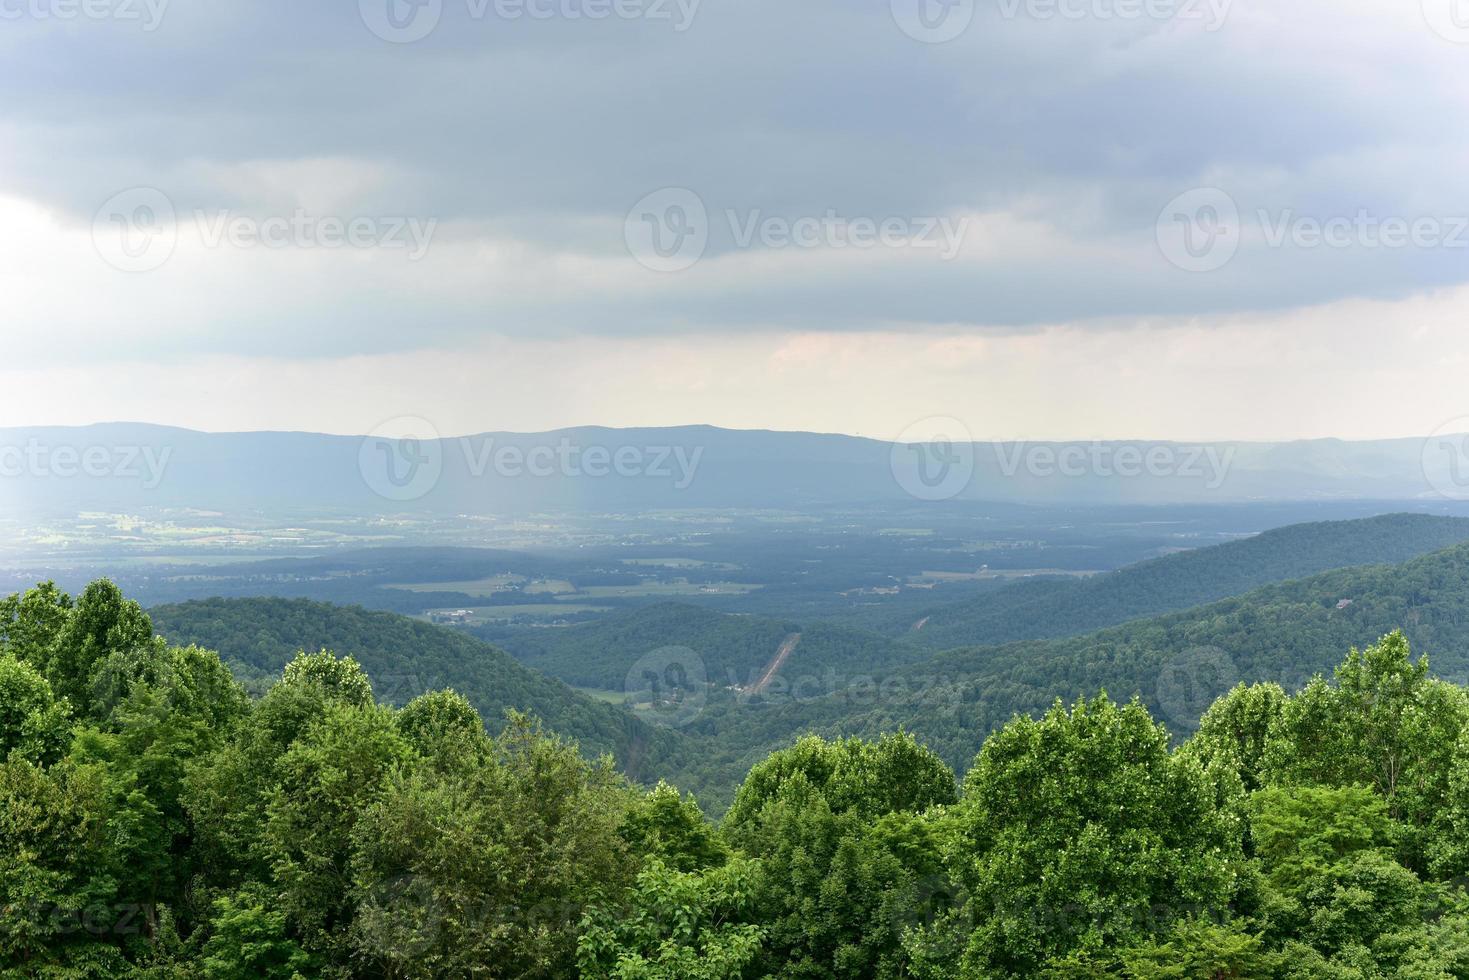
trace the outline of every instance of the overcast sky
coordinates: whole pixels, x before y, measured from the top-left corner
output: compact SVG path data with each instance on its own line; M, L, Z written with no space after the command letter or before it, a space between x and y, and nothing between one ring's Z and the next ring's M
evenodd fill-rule
M954 416L980 438L1267 438L1425 434L1469 412L1469 14L1447 0L383 0L0 0L0 425L131 419L214 429L283 428L365 433L393 416L422 416L444 433L575 425L717 424L896 436L927 416Z

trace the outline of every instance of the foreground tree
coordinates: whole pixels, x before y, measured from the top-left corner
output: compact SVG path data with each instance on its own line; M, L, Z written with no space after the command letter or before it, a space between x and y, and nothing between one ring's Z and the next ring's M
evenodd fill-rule
M1214 789L1197 760L1183 754L1170 754L1168 734L1138 702L1119 707L1104 695L1068 711L1058 704L1041 720L1017 719L987 740L967 778L957 816L959 832L951 859L955 877L969 893L971 932L960 964L962 976L1036 975L1074 954L1121 948L1165 935L1180 921L1194 917L1225 915L1242 863L1239 826L1217 806Z

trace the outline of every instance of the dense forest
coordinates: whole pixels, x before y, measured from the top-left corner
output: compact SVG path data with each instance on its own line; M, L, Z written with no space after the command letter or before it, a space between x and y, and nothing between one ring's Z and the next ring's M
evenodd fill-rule
M211 651L167 645L143 610L104 580L74 599L46 585L0 602L0 975L11 977L281 978L354 977L824 978L828 977L1469 978L1469 692L1434 677L1396 631L1290 692L1271 682L1231 688L1181 742L1140 703L1096 693L1009 721L979 744L963 781L915 736L896 731L865 740L800 737L753 765L718 824L670 784L642 788L522 713L487 719L451 690L421 692L398 708L379 702L359 662L327 652L297 652L256 698Z
M1034 579L963 602L941 605L922 613L923 629L912 631L913 619L894 624L912 641L934 650L1051 638L1089 632L1135 619L1188 608L1237 595L1267 584L1306 577L1333 569L1372 564L1395 564L1469 540L1469 519L1397 513L1353 521L1317 522L1280 527L1236 542L1186 551L1140 563L1088 579Z
M1135 695L1179 737L1193 730L1212 701L1238 682L1273 681L1294 690L1318 672L1328 672L1341 653L1400 628L1416 648L1433 654L1439 675L1469 682L1469 618L1469 545L1459 545L1396 565L1357 566L1267 586L1239 596L1078 636L932 653L860 629L725 615L684 605L662 604L590 626L561 631L526 663L622 693L639 658L668 644L678 644L699 686L678 692L697 701L698 709L669 726L579 693L516 662L497 649L460 633L387 614L291 599L215 600L154 609L154 624L170 642L215 649L257 695L299 650L331 649L354 657L373 681L380 700L398 707L424 691L453 687L491 721L511 707L533 713L554 731L578 741L589 756L610 750L623 773L640 782L666 778L697 794L706 811L719 815L728 807L747 771L763 757L804 733L872 739L892 730L910 731L962 776L985 737L1017 713L1039 715L1058 699L1068 702L1105 690L1123 701ZM747 688L797 628L800 640L768 688L756 693Z
M148 613L157 631L171 643L202 646L220 653L233 673L255 694L262 694L300 649L348 651L370 677L379 701L399 707L421 693L449 687L468 699L484 717L499 719L507 709L530 711L556 732L577 741L592 754L610 752L624 765L651 753L660 758L670 750L671 733L648 725L613 705L581 696L563 684L524 667L502 651L461 633L395 614L297 599L262 598L199 600L175 606L156 607Z

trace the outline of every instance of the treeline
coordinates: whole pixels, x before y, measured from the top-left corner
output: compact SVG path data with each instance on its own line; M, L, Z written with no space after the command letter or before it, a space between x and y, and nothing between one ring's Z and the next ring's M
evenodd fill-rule
M46 586L0 603L0 975L10 977L271 978L349 977L824 978L1464 978L1469 966L1469 692L1432 677L1396 632L1291 694L1271 683L1237 687L1213 704L1190 739L1176 746L1143 705L1096 696L1011 721L983 742L961 786L938 756L902 732L867 741L803 737L753 766L719 825L666 783L646 791L520 714L492 736L467 699L448 690L420 694L399 708L379 704L360 665L327 652L296 654L261 698L252 699L214 653L159 641L145 613L104 581L74 599Z
M1042 579L1025 581L969 601L935 607L916 617L893 624L904 635L917 619L926 617L924 628L906 638L931 649L1000 644L1068 636L1095 631L1131 620L1197 606L1251 591L1269 583L1303 578L1334 569L1373 564L1394 564L1469 541L1469 520L1418 514L1392 514L1359 520L1307 523L1274 529L1243 540L1174 554L1087 579Z
M451 687L469 699L483 716L499 720L508 708L530 712L560 734L575 739L590 754L613 753L621 764L666 762L677 741L673 733L648 726L618 707L577 695L561 683L520 665L504 652L464 634L391 613L297 599L255 598L202 600L152 609L150 616L157 631L172 641L219 651L233 672L256 695L263 694L298 651L327 649L351 653L371 678L379 701L398 707L420 694Z

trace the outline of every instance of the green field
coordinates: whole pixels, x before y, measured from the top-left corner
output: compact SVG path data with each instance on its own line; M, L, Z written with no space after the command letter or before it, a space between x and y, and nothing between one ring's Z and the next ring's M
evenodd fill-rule
M590 586L576 593L576 598L605 599L636 597L663 597L709 595L744 595L758 590L762 586L751 584L723 582L699 584L685 581L663 582L650 581L630 586Z
M384 587L420 593L429 592L455 592L478 597L489 596L506 591L512 586L524 582L525 577L508 573L467 581L390 584Z

